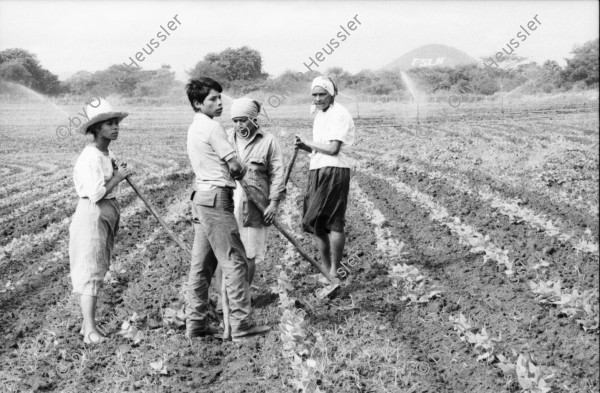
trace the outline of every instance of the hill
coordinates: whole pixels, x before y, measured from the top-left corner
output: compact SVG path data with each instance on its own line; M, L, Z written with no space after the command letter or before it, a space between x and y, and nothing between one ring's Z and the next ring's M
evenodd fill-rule
M477 63L476 60L464 52L449 46L438 44L429 44L420 47L409 52L400 57L388 65L383 68L386 70L406 70L413 68L439 66L452 67L463 64Z

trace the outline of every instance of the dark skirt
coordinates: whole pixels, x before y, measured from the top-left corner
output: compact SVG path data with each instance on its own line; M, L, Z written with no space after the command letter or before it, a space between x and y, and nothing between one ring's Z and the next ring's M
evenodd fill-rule
M339 232L343 232L345 224L345 214L347 205L350 183L350 168L328 167L318 169L309 171L309 178L307 191L304 200L304 204L302 226L304 231L318 235L328 234L332 231Z

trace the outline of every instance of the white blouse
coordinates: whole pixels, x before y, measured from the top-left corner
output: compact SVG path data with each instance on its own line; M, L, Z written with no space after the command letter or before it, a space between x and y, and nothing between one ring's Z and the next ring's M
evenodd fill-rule
M326 112L319 111L315 118L313 128L313 141L322 144L331 144L335 139L342 142L339 153L334 156L324 154L316 152L312 153L309 170L327 167L333 167L350 168L351 164L346 154L347 148L354 143L355 135L355 126L352 118L348 110L338 103L333 103Z
M113 176L113 169L112 160L117 158L109 149L109 155L107 156L94 146L87 145L78 158L74 168L74 181L76 191L80 198L89 198L94 204L102 199L113 199L119 194L118 185L114 187L111 193L106 195L106 189L105 185Z

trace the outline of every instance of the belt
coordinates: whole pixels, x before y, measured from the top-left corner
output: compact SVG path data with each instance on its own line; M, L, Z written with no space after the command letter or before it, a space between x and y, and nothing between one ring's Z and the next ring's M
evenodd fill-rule
M216 192L220 193L222 192L233 193L234 189L233 187L223 186L225 187L217 186L216 187L216 188L212 190L208 191L198 191L196 190L192 191L190 198L190 200L194 201L194 197L197 192L201 192L202 193L207 192L205 193Z

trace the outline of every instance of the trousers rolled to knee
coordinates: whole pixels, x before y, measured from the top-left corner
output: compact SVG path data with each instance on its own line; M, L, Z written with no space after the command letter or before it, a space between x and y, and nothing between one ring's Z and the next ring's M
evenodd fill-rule
M195 234L189 278L185 287L186 305L186 317L189 324L193 324L198 327L207 327L208 305L208 291L216 266L220 264L225 282L230 308L230 321L232 332L249 329L252 325L250 300L248 284L246 280L248 265L244 248L233 212L232 188L220 187L212 191L195 192L192 209L193 213Z
M120 208L116 199L102 199L95 203L88 198L81 198L78 204L69 229L70 236L69 243L70 274L73 287L73 292L82 295L97 296L103 285L104 277L110 266L115 237L119 228Z

